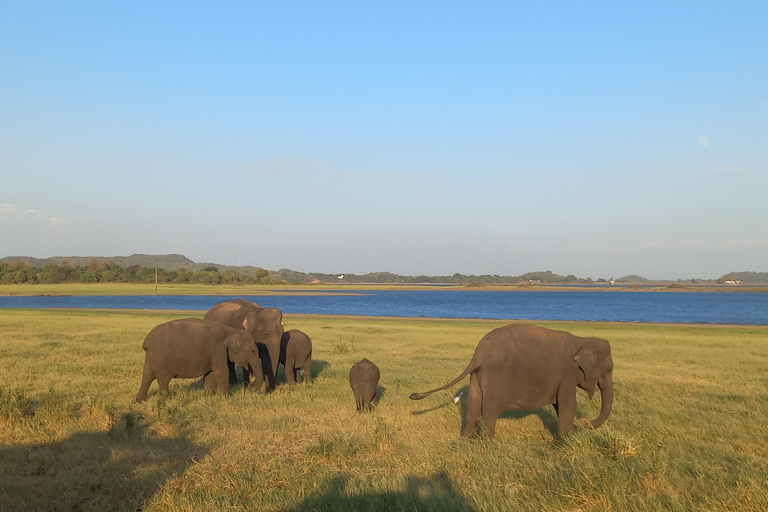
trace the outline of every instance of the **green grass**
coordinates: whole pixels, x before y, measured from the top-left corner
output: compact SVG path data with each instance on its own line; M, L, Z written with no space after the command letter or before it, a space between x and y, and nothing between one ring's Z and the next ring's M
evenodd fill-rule
M553 408L505 413L498 423L494 442L459 438L464 404L454 405L449 399L469 382L414 403L407 395L445 383L465 368L480 337L502 322L286 316L286 328L301 329L313 338L315 383L265 394L236 390L229 396L206 396L197 380L173 380L169 395L159 395L154 383L146 403L134 404L143 365L142 339L157 324L179 316L165 312L26 310L0 310L0 510L254 510L462 510L584 511L697 510L768 510L768 328L752 327L579 323L539 323L545 326L610 340L615 364L615 406L605 426L590 431L583 419L599 414L599 397L592 402L580 391L577 434L555 442ZM380 403L373 414L357 414L347 379L350 366L365 356L381 367Z

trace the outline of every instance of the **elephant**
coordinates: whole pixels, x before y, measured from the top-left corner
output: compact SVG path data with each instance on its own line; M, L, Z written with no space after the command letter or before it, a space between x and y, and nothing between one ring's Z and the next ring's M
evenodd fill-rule
M434 392L453 386L469 374L470 380L466 417L461 432L461 436L472 437L477 436L479 416L483 418L489 439L493 439L498 416L505 410L533 410L552 403L558 418L558 438L573 431L576 411L576 387L587 391L591 400L597 385L601 391L601 413L591 422L593 429L601 426L610 414L613 401L613 364L609 342L603 339L579 337L567 332L548 329L532 325L518 325L512 324L492 330L481 339L468 366L459 376L444 386L426 392L409 395L412 400L419 400Z
M204 376L204 389L209 393L216 391L227 394L229 390L228 367L226 362L230 359L242 365L247 365L258 358L257 347L252 337L245 331L227 326L219 322L188 318L163 323L152 329L145 339L142 346L146 354L141 386L135 401L140 402L145 400L149 386L156 379L162 392L168 392L169 382L172 378L192 378Z
M370 412L373 407L373 401L376 396L377 388L380 376L379 368L369 360L365 358L353 365L349 373L349 382L354 394L357 411L361 411Z
M287 383L291 385L299 381L300 369L304 369L304 383L311 383L311 366L312 344L310 339L304 332L297 330L290 330L283 333L281 342L279 362L284 365Z
M206 314L204 319L218 321L234 328L244 329L250 332L258 348L264 377L267 381L269 390L275 390L275 377L279 360L281 340L284 330L282 320L282 312L276 308L264 308L255 303L241 299L234 299L213 306ZM257 372L251 367L243 366L244 379L249 389L258 389L261 383ZM230 364L230 383L236 383L237 381L234 364ZM256 381L251 381L250 376L252 370L257 376Z

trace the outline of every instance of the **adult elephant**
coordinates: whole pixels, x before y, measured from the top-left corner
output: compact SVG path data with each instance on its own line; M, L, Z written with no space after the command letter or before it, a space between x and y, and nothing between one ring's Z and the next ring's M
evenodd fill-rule
M275 390L275 377L279 361L281 338L284 331L281 311L276 308L264 308L255 303L242 299L235 299L214 305L206 314L204 319L218 321L235 328L244 329L250 332L258 348L263 374L269 389ZM230 381L236 381L235 364L230 362ZM251 370L244 366L243 372L246 383L250 381ZM258 379L258 370L253 372L257 377L258 387L252 383L249 387L257 390L261 383Z
M591 399L597 386L601 389L601 414L591 423L595 429L605 422L611 411L613 399L613 364L609 342L603 339L578 337L567 332L552 330L532 325L508 325L489 332L480 341L468 366L457 378L445 385L427 392L411 394L410 398L416 400L454 385L470 373L470 381L466 419L461 431L462 436L476 436L479 417L483 418L489 438L494 438L496 419L504 410L536 409L552 403L558 416L558 435L563 436L573 430L576 411L576 387L587 390Z
M206 392L211 393L217 390L225 395L229 390L227 362L232 360L245 366L257 358L257 348L251 336L241 329L232 328L221 323L190 318L171 321L158 325L145 338L142 347L145 352L145 361L141 386L135 401L141 402L146 399L148 389L153 381L157 379L161 392L168 392L170 380L174 378L192 378L204 375L204 384Z

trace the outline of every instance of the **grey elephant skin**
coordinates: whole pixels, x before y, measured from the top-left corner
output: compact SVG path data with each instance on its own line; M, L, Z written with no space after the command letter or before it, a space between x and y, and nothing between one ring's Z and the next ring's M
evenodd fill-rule
M410 398L416 400L454 385L470 374L470 380L466 418L460 434L470 437L477 435L479 419L482 415L489 439L494 437L496 420L504 410L533 410L552 403L558 417L558 436L563 436L573 431L576 411L576 387L586 390L591 400L597 386L601 391L601 413L591 423L595 429L605 422L611 411L613 400L613 364L609 342L603 339L578 337L567 332L552 330L532 325L509 325L491 331L481 339L468 366L457 378L445 385L427 392L411 394Z
M291 385L299 381L300 369L304 369L304 383L311 383L311 367L312 345L310 338L304 333L298 330L290 330L283 333L281 341L280 355L279 362L284 365L287 383Z
M135 401L140 402L146 399L147 392L152 382L156 379L161 391L167 392L170 380L174 378L193 378L204 376L204 385L206 392L214 392L229 393L229 384L228 359L243 365L247 365L258 357L256 345L247 331L232 328L221 323L190 318L177 320L161 324L151 330L145 339L142 346L145 353L145 361L141 386Z
M354 394L357 411L361 411L370 412L373 407L373 401L376 396L377 388L380 376L379 368L373 363L367 359L363 359L353 365L349 373L349 382Z
M275 377L279 360L281 340L284 331L281 311L276 308L264 308L255 303L242 299L233 299L213 306L206 314L204 319L218 321L234 328L244 329L250 333L258 347L261 364L262 372L255 368L255 362L250 368L244 365L243 370L244 378L250 389L257 389L261 386L261 372L267 381L269 389L275 390ZM234 365L230 365L230 383L236 382L236 377ZM251 380L250 376L251 370L254 374L255 379Z

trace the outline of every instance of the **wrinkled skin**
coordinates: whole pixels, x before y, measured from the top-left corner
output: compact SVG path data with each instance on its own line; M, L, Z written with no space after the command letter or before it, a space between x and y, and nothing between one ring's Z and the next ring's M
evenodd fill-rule
M491 331L481 339L468 366L456 379L445 385L430 391L412 394L409 398L417 400L437 391L453 386L469 374L470 380L466 418L460 434L470 437L477 435L479 417L483 418L489 438L494 438L496 418L505 410L536 409L552 403L558 416L558 435L563 436L573 431L576 411L576 387L587 390L591 399L597 386L601 389L602 402L600 416L591 422L594 429L603 424L611 411L613 399L613 365L609 342L596 338L582 338L566 332L552 330L530 325L509 325Z
M304 333L298 330L285 331L282 336L281 343L279 363L284 365L287 383L291 385L299 381L300 371L303 367L304 373L304 383L311 383L311 362L312 346L310 338Z
M373 400L375 399L380 375L378 367L367 359L363 359L353 365L349 373L349 382L354 394L357 411L361 411L370 412L373 407Z
M231 328L221 323L196 319L182 319L160 324L147 335L142 345L145 352L145 361L141 387L136 399L137 403L145 400L149 386L156 379L162 392L168 392L169 383L172 378L194 378L204 375L204 386L207 393L216 391L227 394L229 390L229 382L227 361L231 360L243 365L247 365L258 357L257 348L251 336L243 330Z
M234 328L244 329L250 333L258 348L261 361L261 372L256 367L255 361L251 366L243 366L244 379L250 389L259 389L262 381L262 374L267 381L269 389L275 390L275 377L279 360L281 339L283 333L282 314L280 310L275 308L263 308L257 304L243 299L235 299L215 305L206 313L205 320L215 320ZM234 364L230 368L230 383L237 383ZM253 373L253 378L249 377Z

